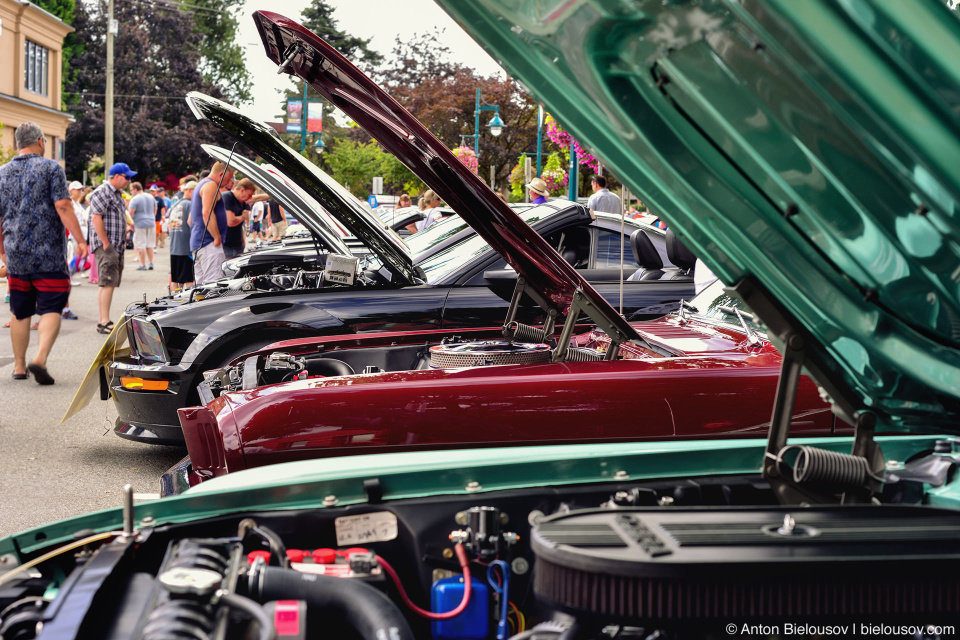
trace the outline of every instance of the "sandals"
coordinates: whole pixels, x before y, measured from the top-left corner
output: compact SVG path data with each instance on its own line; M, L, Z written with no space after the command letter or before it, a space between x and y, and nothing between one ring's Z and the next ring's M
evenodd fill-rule
M28 373L24 372L23 373L13 372L12 377L15 380L24 380L28 379Z
M111 333L114 327L114 322L110 321L105 324L97 324L97 332L101 334L107 334Z

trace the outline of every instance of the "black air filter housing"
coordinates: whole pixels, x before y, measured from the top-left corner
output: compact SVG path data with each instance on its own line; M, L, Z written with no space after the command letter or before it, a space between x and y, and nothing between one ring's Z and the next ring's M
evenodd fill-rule
M951 510L902 506L747 508L716 509L650 508L580 511L553 517L533 527L531 541L536 558L534 588L537 596L570 613L604 618L656 621L800 617L867 616L876 619L916 614L955 615L960 609L960 513Z

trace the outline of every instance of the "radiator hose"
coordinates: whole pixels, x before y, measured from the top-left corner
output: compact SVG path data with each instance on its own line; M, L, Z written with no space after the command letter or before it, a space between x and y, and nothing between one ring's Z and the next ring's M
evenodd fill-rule
M306 602L308 609L321 609L338 615L365 640L415 640L412 630L398 607L381 591L361 581L345 578L303 573L294 570L264 565L251 582L253 592L250 597L262 603L278 600L302 600Z

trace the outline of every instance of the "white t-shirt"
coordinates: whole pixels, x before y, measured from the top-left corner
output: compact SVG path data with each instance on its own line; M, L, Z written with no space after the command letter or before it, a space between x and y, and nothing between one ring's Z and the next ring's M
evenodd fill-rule
M78 202L71 199L73 206L74 212L77 217L80 226L84 241L86 242L88 235L88 221L87 210Z
M427 228L436 222L442 217L443 213L440 208L432 208L424 211L424 219L416 222L417 231L421 231Z

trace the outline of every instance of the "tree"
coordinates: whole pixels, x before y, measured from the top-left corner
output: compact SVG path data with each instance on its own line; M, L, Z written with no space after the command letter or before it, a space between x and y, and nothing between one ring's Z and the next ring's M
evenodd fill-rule
M345 185L355 196L366 197L370 190L370 179L379 172L384 160L385 153L376 142L361 144L341 139L327 155L325 159L331 170L331 176L338 182Z
M474 115L476 90L480 89L485 102L500 106L500 116L506 125L500 137L494 138L486 132L486 126L491 116L491 112L482 112L479 146L479 175L486 179L493 165L496 184L505 184L518 154L535 150L537 106L515 81L495 75L482 77L473 70L453 60L448 48L437 41L441 32L434 31L402 40L398 37L388 64L376 72L376 78L388 92L448 148L458 146L462 135L473 135L475 127Z
M192 15L194 30L201 35L200 46L201 63L200 68L205 82L220 87L229 102L234 103L249 102L252 98L252 81L245 63L244 49L234 40L239 28L238 17L242 4L232 0L181 0L180 10Z
M191 16L181 11L156 11L145 19L137 3L117 3L114 14L121 26L115 40L115 61L114 149L117 160L126 161L138 171L142 180L199 169L211 163L209 156L199 147L200 142L225 143L229 137L209 126L201 132L183 97L188 91L197 90L223 98L221 89L205 81L200 71L200 35L191 29ZM74 60L74 73L64 89L77 101L71 110L77 120L67 130L67 175L79 178L88 159L104 154L104 122L106 1L78 4L74 24L82 52Z

